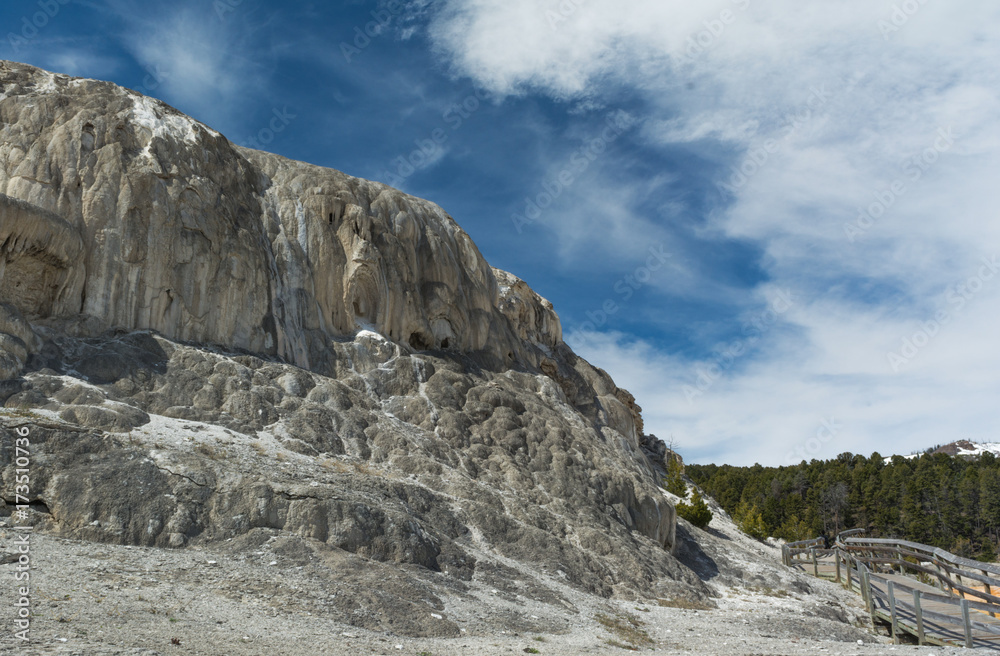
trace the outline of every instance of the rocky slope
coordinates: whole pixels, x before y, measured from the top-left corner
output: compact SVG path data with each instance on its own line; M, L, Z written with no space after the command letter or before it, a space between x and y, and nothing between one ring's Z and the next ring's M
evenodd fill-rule
M525 562L557 573L571 585L602 596L645 594L672 588L694 598L709 593L698 576L671 554L676 547L674 508L657 483L656 440L643 435L640 411L631 395L564 345L554 308L513 275L490 268L466 233L437 205L343 173L241 148L163 103L105 82L75 79L12 62L0 62L0 380L3 514L12 513L15 498L14 426L31 429L30 522L58 536L127 545L187 547L240 538L260 529L280 531L373 561L419 566L463 582Z
M560 656L628 653L623 647L680 655L757 656L761 654L871 656L889 653L888 639L870 634L860 596L781 566L777 550L749 539L720 513L705 532L681 524L679 557L701 575L717 597L701 604L674 598L603 599L580 590L554 571L507 561L509 567L480 566L472 580L463 582L445 573L370 560L294 534L262 528L235 539L177 550L110 545L35 535L31 553L37 561L36 584L47 596L40 597L29 650L8 632L0 633L0 652L99 656L186 654L240 656L270 654L286 656L431 655L460 654L492 656L526 653ZM14 545L19 536L0 522L0 549ZM936 647L895 647L916 654L958 653ZM3 575L16 566L0 564Z

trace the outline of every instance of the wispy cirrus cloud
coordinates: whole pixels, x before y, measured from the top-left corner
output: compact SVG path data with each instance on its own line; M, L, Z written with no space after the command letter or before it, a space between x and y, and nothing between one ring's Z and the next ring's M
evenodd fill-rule
M713 262L712 247L736 240L759 249L754 262L765 274L737 299L708 292L719 285L711 268L692 267L698 274L690 284L730 311L714 329L693 323L688 331L701 346L680 351L653 337L658 331L678 328L668 319L631 336L611 333L588 335L588 356L634 390L655 433L680 432L701 459L778 462L826 416L833 414L846 425L836 445L825 441L822 457L839 450L908 450L961 437L995 437L989 392L1000 384L1000 350L991 346L1000 311L990 285L958 312L954 289L977 272L982 258L1000 252L999 191L994 182L1000 166L1000 77L991 63L1000 55L1000 7L981 0L963 0L948 4L850 1L823 5L747 0L696 5L680 1L640 0L625 7L611 0L565 3L516 0L505 3L446 1L433 19L429 32L450 69L504 95L546 95L559 101L603 103L627 96L643 105L640 146L646 157L662 156L666 174L681 172L692 190L674 189L660 198L689 210L660 214L628 194L599 194L607 203L595 202L593 190L642 188L636 179L616 177L610 168L568 201L581 219L550 224L564 250L599 238L614 244L622 234L637 243L682 229L698 236L683 254L693 261ZM762 289L784 289L798 300L769 336L718 374L709 389L690 405L683 390L714 357L720 333L739 341L746 314L767 310ZM894 370L887 361L943 309L955 315L910 362ZM693 151L704 154L698 161L672 156ZM658 289L670 300L670 280Z
M122 0L105 0L96 4L95 8L112 15L121 22L123 28L116 36L122 46L149 75L142 91L176 105L204 122L224 125L237 122L241 103L265 90L270 74L269 43L256 40L257 28L247 19L248 6L238 7L220 16L211 3L181 2L150 8Z
M115 57L93 53L88 47L82 47L76 42L58 44L50 43L40 64L47 69L64 73L69 75L89 77L99 79L106 79L111 77L121 68L121 62Z

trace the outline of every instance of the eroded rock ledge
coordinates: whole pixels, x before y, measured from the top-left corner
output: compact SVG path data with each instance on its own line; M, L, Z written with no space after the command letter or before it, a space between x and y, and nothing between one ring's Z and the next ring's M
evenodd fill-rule
M530 321L545 323L546 333L516 322L517 316L501 312L498 279L467 234L440 207L381 184L269 154L235 147L224 137L162 103L109 83L69 78L19 64L1 63L3 142L0 148L0 194L2 261L9 266L3 294L29 316L86 315L107 328L150 329L177 339L221 344L276 356L313 371L332 370L329 339L351 335L365 326L416 350L440 349L488 355L494 366L538 365L540 355L524 335L544 339L550 347L559 340L558 319L550 306L529 292L520 297Z

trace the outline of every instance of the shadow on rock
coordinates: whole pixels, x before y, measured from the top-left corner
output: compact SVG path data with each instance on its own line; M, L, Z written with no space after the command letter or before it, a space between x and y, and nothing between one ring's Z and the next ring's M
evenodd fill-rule
M708 581L718 576L720 572L715 560L705 553L692 534L692 529L685 523L679 521L676 528L677 549L676 554L677 559L694 572L703 581Z
M709 526L702 530L719 539L727 541L732 541L732 538L719 530Z

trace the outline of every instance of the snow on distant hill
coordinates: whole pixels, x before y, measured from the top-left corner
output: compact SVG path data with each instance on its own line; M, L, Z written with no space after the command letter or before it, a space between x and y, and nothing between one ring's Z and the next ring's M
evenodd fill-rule
M991 453L1000 456L1000 443L995 442L983 443L978 443L965 440L960 440L935 449L934 453L945 453L949 455L968 456L979 456L985 453Z
M960 440L938 447L931 452L934 453L942 453L953 456L978 457L988 452L1000 457L1000 442L988 442L980 443L967 440ZM907 455L901 456L906 459L913 459L919 457L923 453L915 453ZM894 456L884 458L884 463L889 464Z

